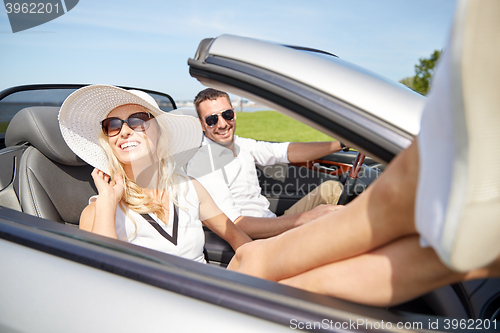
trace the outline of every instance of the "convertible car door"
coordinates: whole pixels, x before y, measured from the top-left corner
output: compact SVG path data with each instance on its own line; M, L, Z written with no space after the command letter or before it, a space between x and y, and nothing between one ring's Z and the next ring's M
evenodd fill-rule
M379 171L402 149L408 146L418 131L420 114L425 98L402 85L385 79L325 52L305 48L285 46L237 36L223 35L216 38L206 39L201 42L194 58L189 59L190 74L203 84L246 97L287 115L363 151L369 157L364 161L371 169L365 173L368 184L377 177ZM279 215L294 203L325 180L340 180L350 168L355 157L356 152L340 152L306 164L259 167L258 172L263 193L271 203L271 209Z
M407 147L418 132L420 116L425 98L402 85L385 79L334 56L308 49L280 45L247 38L228 35L223 35L219 37L202 40L194 57L188 60L190 74L203 84L246 97L285 114L363 151L380 162L387 163L402 149Z

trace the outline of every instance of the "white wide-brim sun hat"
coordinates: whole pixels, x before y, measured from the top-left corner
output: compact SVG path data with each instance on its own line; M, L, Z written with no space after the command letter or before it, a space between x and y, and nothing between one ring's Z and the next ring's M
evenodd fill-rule
M102 132L101 123L113 109L126 104L136 104L147 108L157 121L162 122L167 129L167 133L162 133L162 139L168 142L177 167L185 165L197 151L201 144L203 134L200 122L196 117L170 114L161 110L153 97L143 91L135 90L127 90L113 86L99 84L80 88L67 97L60 109L59 116L59 123L62 135L70 149L84 161L109 175L109 163L108 158L98 139Z

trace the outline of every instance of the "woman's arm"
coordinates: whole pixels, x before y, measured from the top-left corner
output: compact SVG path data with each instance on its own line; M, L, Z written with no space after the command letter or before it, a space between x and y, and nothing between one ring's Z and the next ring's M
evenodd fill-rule
M98 198L84 209L80 217L80 229L88 231L112 238L117 238L115 223L116 208L122 197L125 187L122 177L118 174L115 175L115 181L110 180L110 177L98 169L94 169L92 175L99 194Z
M235 251L242 245L252 241L251 238L240 229L220 210L206 190L198 181L191 179L192 182L197 192L200 204L199 211L200 219L204 225L228 242Z

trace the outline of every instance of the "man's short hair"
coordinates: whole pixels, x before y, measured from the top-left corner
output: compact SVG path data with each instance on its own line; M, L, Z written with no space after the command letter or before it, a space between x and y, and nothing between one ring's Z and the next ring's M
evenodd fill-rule
M199 117L200 115L199 106L203 101L210 100L216 100L217 98L224 97L228 100L229 103L232 107L231 101L228 94L225 92L211 88L207 88L199 92L196 96L194 100L194 105L198 114Z

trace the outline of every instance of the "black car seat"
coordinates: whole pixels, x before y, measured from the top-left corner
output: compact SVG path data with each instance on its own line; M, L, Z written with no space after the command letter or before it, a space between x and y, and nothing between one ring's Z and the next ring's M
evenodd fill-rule
M76 156L66 144L60 132L58 121L58 115L59 107L37 107L24 108L15 115L8 126L5 138L6 147L0 154L0 167L4 169L11 169L3 179L6 184L10 174L11 180L9 184L2 187L4 193L0 193L0 205L21 210L26 213L59 222L77 225L82 211L88 203L89 197L97 193L91 176L93 168ZM18 200L18 205L12 200L13 192Z

